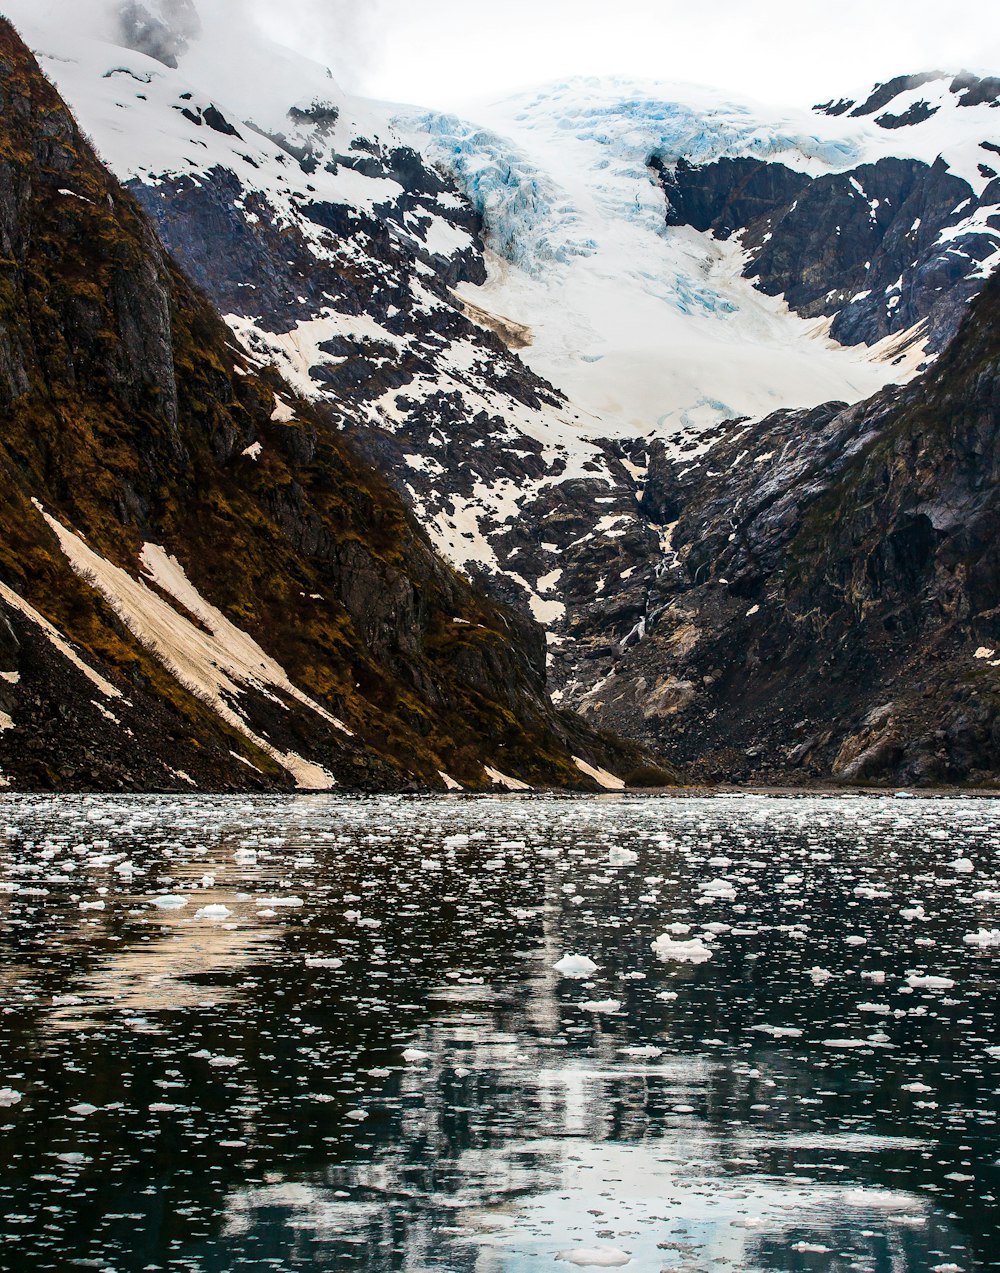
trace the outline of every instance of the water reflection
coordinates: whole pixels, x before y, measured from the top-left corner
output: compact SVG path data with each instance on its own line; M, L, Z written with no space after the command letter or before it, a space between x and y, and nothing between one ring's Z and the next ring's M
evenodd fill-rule
M506 1273L596 1267L666 1270L855 1270L951 1273L999 1267L996 982L1000 942L1000 804L994 801L547 799L5 799L0 802L0 1147L0 1232L9 1269L345 1269Z

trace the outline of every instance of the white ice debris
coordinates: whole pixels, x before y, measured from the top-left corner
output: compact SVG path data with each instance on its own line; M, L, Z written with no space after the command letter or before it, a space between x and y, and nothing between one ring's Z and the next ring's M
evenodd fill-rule
M574 979L583 979L592 976L598 969L598 965L587 956L575 954L567 954L553 966L555 971L559 972L563 977Z
M735 900L737 893L735 886L729 881L722 879L715 879L698 884L698 889L705 899Z
M159 909L168 910L182 909L188 905L188 898L177 895L162 895L152 899L153 905Z
M652 943L652 949L659 959L665 962L674 962L698 964L706 962L712 958L712 950L699 938L684 940L677 940L665 932Z
M195 918L218 920L228 919L233 913L230 908L223 904L211 904L197 910L195 914Z
M557 1261L568 1263L578 1267L623 1267L631 1263L631 1256L619 1248L610 1247L581 1248L559 1252L556 1257Z
M608 999L604 1000L590 1000L579 1003L581 1010L596 1013L614 1013L619 1011L621 1007L621 1001L614 999Z
M23 1099L22 1094L11 1088L0 1089L0 1108L5 1108L12 1107L20 1103Z
M431 1059L431 1054L418 1048L408 1048L403 1051L402 1056L403 1060L408 1064L416 1064Z
M930 974L924 975L916 973L911 973L906 978L906 984L913 989L949 989L955 987L955 981L951 978Z
M638 861L639 855L633 850L619 846L612 846L608 854L608 859L609 865L616 866L630 865Z
M992 929L980 928L977 932L966 934L963 939L965 944L983 949L996 948L1000 947L1000 929Z
M959 857L948 864L950 869L957 874L969 874L974 872L975 868L974 863L966 857Z

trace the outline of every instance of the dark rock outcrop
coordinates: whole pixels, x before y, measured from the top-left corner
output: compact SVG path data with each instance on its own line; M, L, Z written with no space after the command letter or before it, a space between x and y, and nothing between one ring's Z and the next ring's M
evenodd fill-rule
M995 783L1000 777L1000 279L995 277L973 304L957 338L928 373L904 388L890 388L854 408L833 404L807 412L782 412L756 425L744 425L698 458L679 465L660 451L652 457L649 513L677 523L650 600L643 639L627 650L619 646L583 707L595 720L662 744L706 779L756 782Z
M765 160L724 158L700 167L681 161L670 169L654 159L668 202L668 225L688 225L726 239L739 234L749 256L743 273L768 295L783 295L791 308L806 318L831 317L831 335L844 345L874 344L891 335L917 329L929 352L940 352L957 331L968 303L983 285L982 262L996 253L1000 236L1000 182L991 182L980 197L940 160L931 165L916 160L888 158L847 171L814 178ZM986 212L976 228L949 235L948 230L962 225L977 206Z

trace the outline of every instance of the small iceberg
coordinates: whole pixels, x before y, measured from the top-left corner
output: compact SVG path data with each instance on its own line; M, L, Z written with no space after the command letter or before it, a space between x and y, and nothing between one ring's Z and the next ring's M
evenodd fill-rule
M598 965L587 956L571 954L567 954L559 962L554 965L554 970L558 972L563 976L568 978L581 979L592 976L598 970Z

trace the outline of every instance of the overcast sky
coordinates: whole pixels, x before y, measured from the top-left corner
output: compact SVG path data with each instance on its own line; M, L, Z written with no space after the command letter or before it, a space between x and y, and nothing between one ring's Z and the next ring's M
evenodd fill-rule
M995 0L694 0L494 0L489 4L452 0L253 0L267 26L284 41L332 63L346 87L375 96L444 107L569 75L618 73L719 85L765 99L806 104L911 70L964 68L1000 74L1000 4Z

